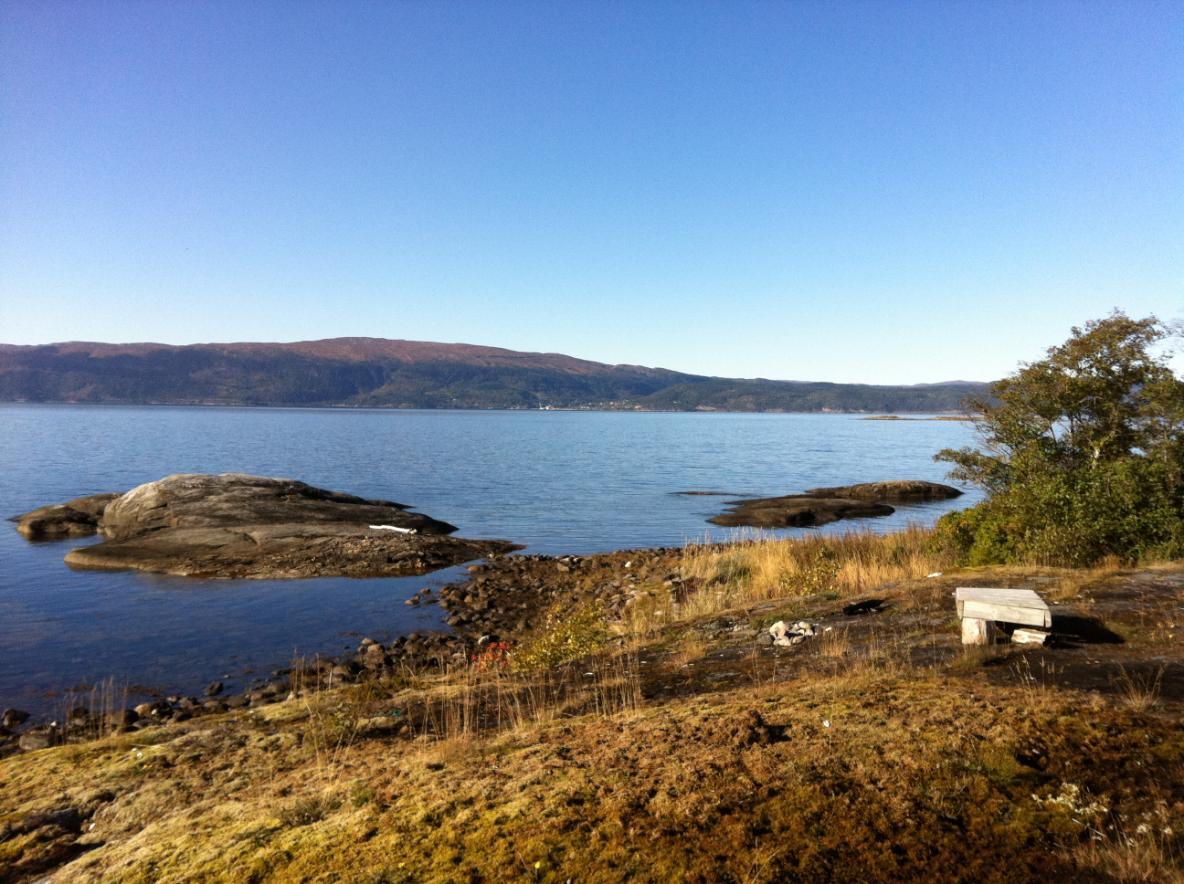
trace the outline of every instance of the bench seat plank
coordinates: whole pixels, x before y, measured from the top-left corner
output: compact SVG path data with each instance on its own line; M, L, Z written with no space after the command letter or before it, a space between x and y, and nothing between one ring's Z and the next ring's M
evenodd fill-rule
M957 613L960 618L972 618L1047 628L1051 627L1051 613L1049 607L1034 591L1025 589L976 587L961 587L956 590Z

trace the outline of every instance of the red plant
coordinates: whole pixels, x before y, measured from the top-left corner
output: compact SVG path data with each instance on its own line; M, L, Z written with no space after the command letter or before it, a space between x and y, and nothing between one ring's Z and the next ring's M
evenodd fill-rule
M480 671L502 670L508 667L510 655L510 646L507 642L497 641L483 646L475 653L471 655L471 663Z

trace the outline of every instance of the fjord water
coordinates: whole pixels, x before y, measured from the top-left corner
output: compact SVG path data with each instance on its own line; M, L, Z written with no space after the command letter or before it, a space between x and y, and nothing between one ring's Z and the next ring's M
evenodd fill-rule
M0 514L8 516L84 494L123 490L177 472L241 472L295 478L330 489L398 501L459 526L459 536L503 538L527 545L527 552L578 553L736 537L736 532L712 527L704 519L720 511L725 497L677 495L679 491L708 490L743 496L773 496L825 485L908 478L944 481L945 468L931 459L936 450L972 443L970 425L949 421L866 421L850 415L696 414L351 410L1 405L0 418ZM407 607L402 602L425 585L441 586L465 573L463 567L416 578L362 580L216 581L137 574L70 571L61 560L70 546L96 539L29 544L9 524L0 534L0 706L18 706L45 715L61 714L65 692L111 678L136 700L154 691L193 694L216 678L238 688L301 655L332 654L354 647L363 634L379 639L443 624L437 606ZM865 527L881 532L934 521L940 514L976 502L973 491L956 500L899 508L893 516L827 526L826 532Z

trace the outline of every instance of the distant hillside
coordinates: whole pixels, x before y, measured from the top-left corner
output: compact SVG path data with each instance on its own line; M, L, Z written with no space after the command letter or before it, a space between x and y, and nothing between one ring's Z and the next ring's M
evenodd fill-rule
M925 412L957 411L967 395L984 395L987 385L960 382L911 386L882 386L713 378L642 366L602 364L559 354L528 353L483 346L361 338L341 338L293 343L244 343L195 345L66 343L32 346L0 345L0 401L420 408L606 408L630 410Z

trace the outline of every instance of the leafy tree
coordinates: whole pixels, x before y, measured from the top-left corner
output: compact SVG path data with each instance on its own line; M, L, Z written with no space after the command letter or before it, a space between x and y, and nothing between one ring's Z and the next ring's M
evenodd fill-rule
M980 449L942 450L936 458L955 464L950 476L982 486L989 493L986 501L973 509L941 519L937 536L973 564L1004 560L1085 565L1109 555L1125 560L1184 556L1184 383L1171 370L1160 345L1181 332L1152 317L1135 320L1119 312L1076 329L1064 344L1050 348L1044 360L1022 366L1015 374L993 386L994 399L970 402L981 441Z

